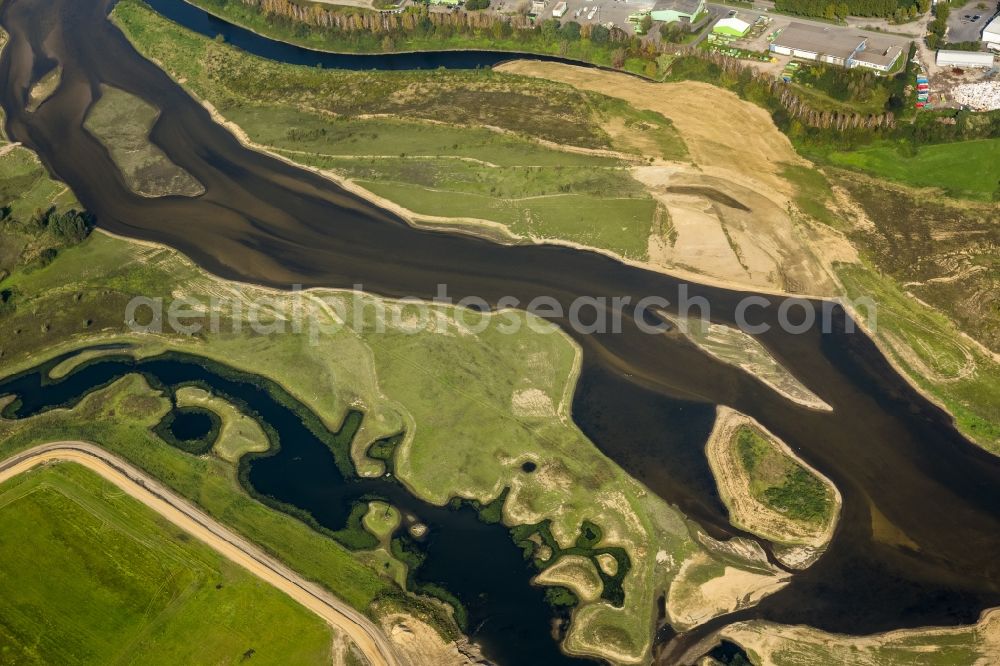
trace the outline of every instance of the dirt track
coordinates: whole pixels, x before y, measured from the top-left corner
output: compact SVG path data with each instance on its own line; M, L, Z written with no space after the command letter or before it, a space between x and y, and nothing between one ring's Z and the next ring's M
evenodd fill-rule
M224 556L285 593L351 639L363 653L371 666L398 666L399 662L391 645L378 627L365 617L315 584L308 581L173 493L144 473L96 446L85 442L58 442L34 447L0 463L0 484L42 463L61 461L77 463L96 473L177 526L208 545Z

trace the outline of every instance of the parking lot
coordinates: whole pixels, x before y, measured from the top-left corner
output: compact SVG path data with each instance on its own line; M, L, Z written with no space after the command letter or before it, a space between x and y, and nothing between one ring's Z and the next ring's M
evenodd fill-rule
M566 13L561 17L557 17L561 22L575 21L583 25L588 23L607 25L611 23L632 35L635 31L635 25L628 21L629 16L638 12L647 11L652 7L653 2L648 0L644 2L628 2L624 0L566 0L567 8ZM539 21L553 18L552 13L558 2L557 0L547 0L544 11L537 15Z
M952 7L949 17L947 41L955 43L980 40L982 31L996 12L996 6L993 0L971 0L961 7Z

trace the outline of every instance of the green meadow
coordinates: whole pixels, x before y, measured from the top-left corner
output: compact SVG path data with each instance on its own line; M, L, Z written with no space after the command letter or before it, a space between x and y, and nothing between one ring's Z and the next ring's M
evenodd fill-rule
M30 470L0 486L0 558L5 563L0 579L0 662L8 664L108 664L140 657L144 664L212 663L295 664L323 664L331 661L332 636L330 626L283 594L179 530L99 476L75 464L63 463Z
M872 174L914 186L942 188L951 196L988 201L996 198L1000 192L1000 138L920 146L914 154L909 154L892 145L879 145L848 152L832 152L828 158L837 165L862 170Z

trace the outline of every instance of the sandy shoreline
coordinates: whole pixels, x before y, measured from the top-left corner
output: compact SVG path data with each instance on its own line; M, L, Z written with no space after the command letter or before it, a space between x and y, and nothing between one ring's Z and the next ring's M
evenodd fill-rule
M444 225L451 231L471 235L506 244L542 244L557 245L601 254L627 265L684 280L745 293L757 293L778 296L791 296L819 300L829 300L828 296L803 293L793 293L761 285L752 285L737 281L722 279L675 267L668 269L654 263L626 258L612 251L561 239L544 237L527 237L512 233L505 225L493 221L474 218L441 217L418 214L366 189L349 179L344 178L333 172L297 162L265 145L254 142L241 127L221 114L212 103L199 97L182 83L185 90L207 110L214 121L231 132L244 147L262 153L296 167L307 170L328 180L351 193L397 215L416 228L441 231ZM491 233L483 233L483 228L502 234L502 239Z

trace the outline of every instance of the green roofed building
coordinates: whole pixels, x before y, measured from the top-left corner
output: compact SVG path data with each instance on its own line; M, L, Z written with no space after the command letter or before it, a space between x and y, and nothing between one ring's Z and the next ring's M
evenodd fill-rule
M743 36L750 30L750 24L734 16L722 19L717 22L713 28L713 33L725 36L738 38Z
M699 15L705 11L705 0L657 0L651 12L652 20L667 23L676 21L692 23L695 17Z

